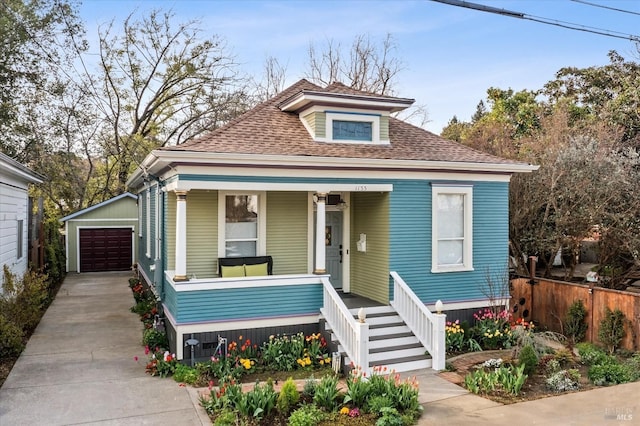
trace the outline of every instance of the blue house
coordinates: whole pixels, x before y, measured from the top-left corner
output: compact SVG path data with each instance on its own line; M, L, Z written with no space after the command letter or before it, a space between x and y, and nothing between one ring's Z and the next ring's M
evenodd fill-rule
M489 155L445 139L393 117L394 113L408 108L415 100L364 93L336 82L323 89L303 79L223 127L181 145L153 150L127 182L137 196L140 213L138 271L161 299L170 342L179 359L188 358L185 341L197 339L196 357L211 356L220 338L232 339L241 334L258 343L277 333L329 331L349 360L363 366L388 365L400 370L444 366L444 316L431 312L436 301L444 302L444 312L478 309L490 303L482 289L488 271L508 270L508 193L511 174L536 170L534 166Z

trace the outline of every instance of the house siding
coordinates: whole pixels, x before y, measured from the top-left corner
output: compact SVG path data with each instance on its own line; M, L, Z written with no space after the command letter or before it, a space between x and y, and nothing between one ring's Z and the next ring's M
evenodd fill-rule
M273 270L273 275L288 274L298 274L307 273L308 253L307 235L308 231L308 198L306 192L268 192L267 197L267 255L271 255L274 259Z
M12 273L21 276L26 272L28 263L27 249L28 249L27 231L29 227L28 212L28 196L25 184L11 180L7 177L0 175L1 180L0 183L0 265L7 265ZM22 253L18 255L17 250L18 242L18 238L22 238ZM23 220L22 235L18 235L18 221ZM2 293L2 287L4 276L0 272L0 293ZM25 186L24 188L15 187L19 184Z
M486 278L488 273L493 275L507 273L508 257L508 183L498 182L473 182L473 271L440 273L431 273L431 187L428 181L394 181L394 190L391 194L391 269L397 271L424 303L432 303L439 299L445 302L486 299Z
M165 304L178 324L195 322L220 321L239 319L251 319L311 314L318 313L323 302L322 286L318 283L292 286L269 286L248 288L208 290L185 292L177 292L169 285L165 294Z
M384 115L380 117L380 140L389 140L389 117Z
M389 197L387 193L382 194L372 193L357 193L352 195L353 214L351 228L351 291L355 293L385 304L389 302L389 288L388 284L389 264ZM366 234L367 252L359 252L356 248L356 243L361 233Z
M326 136L326 114L321 112L316 112L314 113L315 117L315 126L316 138L325 138Z
M218 191L201 191L195 190L189 192L187 196L187 273L189 277L195 276L199 278L212 277L217 275L218 239L217 223L218 219ZM175 220L172 225L175 229Z

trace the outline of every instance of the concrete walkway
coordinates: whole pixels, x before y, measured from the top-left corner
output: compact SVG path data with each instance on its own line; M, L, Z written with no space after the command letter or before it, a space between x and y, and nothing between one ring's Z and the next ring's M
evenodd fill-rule
M128 284L129 273L97 273L93 274L71 274L65 280L55 301L49 308L0 391L0 425L209 425L209 420L198 402L198 389L180 386L171 379L161 379L145 375L146 356L141 345L141 322L128 310L134 302ZM502 405L469 393L462 388L444 379L431 370L402 374L407 378L415 375L420 387L420 401L426 409L418 425L492 425L587 425L640 424L640 382L547 398L518 404Z
M180 386L172 380L162 380L145 374L146 357L141 344L142 326L136 315L128 311L134 302L127 282L131 273L113 273L70 274L66 278L55 300L46 313L0 391L0 425L191 425L210 424L205 412L199 406L195 391Z

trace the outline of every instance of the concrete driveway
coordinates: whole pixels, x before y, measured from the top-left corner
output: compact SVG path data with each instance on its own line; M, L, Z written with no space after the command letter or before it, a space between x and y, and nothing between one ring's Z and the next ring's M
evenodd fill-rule
M198 405L196 390L179 386L175 381L145 375L145 366L147 358L141 345L142 325L137 316L129 311L134 302L128 284L131 273L111 273L71 274L67 276L55 300L46 313L0 391L0 425L69 425L73 424L126 425L192 425L211 424L205 413Z

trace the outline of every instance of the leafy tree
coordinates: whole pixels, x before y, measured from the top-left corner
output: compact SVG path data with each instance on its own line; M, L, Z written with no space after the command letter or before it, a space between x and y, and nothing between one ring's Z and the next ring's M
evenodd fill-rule
M623 139L626 144L638 147L640 127L640 64L626 59L615 51L610 51L609 56L610 63L603 66L594 66L585 68L567 67L560 69L556 75L556 79L549 82L544 86L543 92L552 104L567 100L572 106L572 121L589 120L593 122L601 121L612 127L619 127L623 129Z

